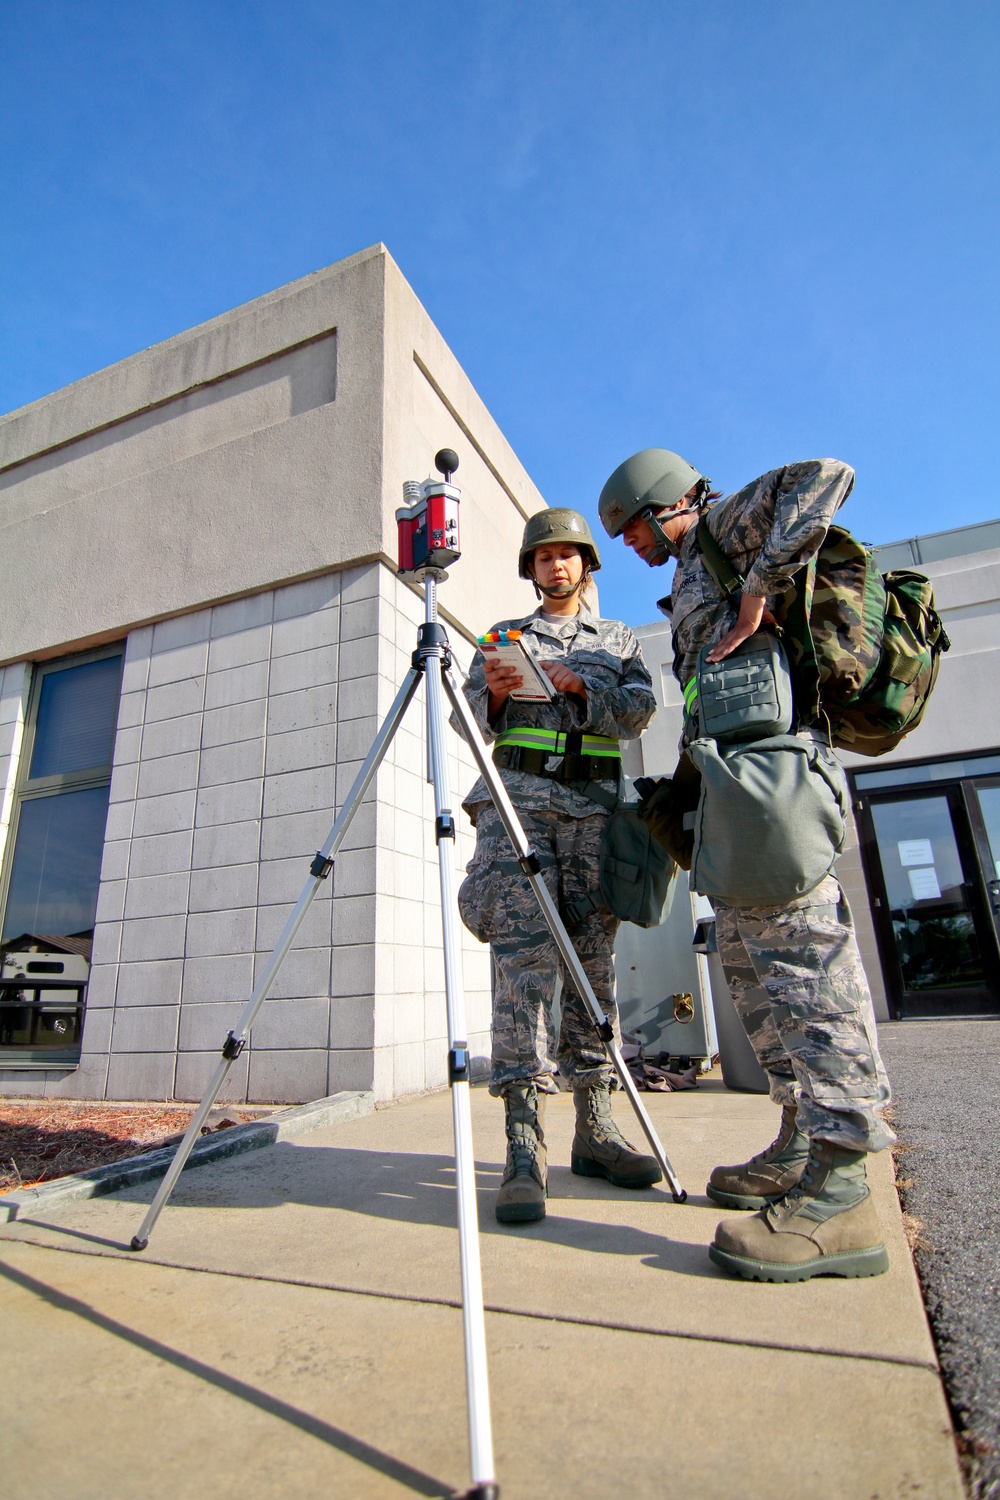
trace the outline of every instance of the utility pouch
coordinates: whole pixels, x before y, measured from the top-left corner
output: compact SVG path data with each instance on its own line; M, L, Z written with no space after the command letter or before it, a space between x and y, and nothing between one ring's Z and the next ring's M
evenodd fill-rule
M787 659L781 642L774 633L761 629L720 662L710 663L706 658L712 646L706 646L699 655L695 676L684 688L687 717L685 727L689 739L715 739L721 746L788 734L793 722L792 684Z
M720 745L711 739L701 739L689 745L686 752L701 774L701 788L693 825L692 887L698 892L736 906L780 906L805 894L830 872L845 842L848 800L845 776L828 745L806 733L771 737L745 744Z
M608 820L602 843L600 861L600 887L607 905L620 920L646 928L657 927L669 912L678 868L677 864L656 840L640 815L638 804L621 803Z
M593 911L605 904L619 920L647 928L658 926L670 911L677 868L676 862L656 839L642 816L640 804L621 801L605 788L592 783L576 784L576 790L611 811L603 832L600 855L598 889L583 900L564 904L564 914L570 926L578 926Z

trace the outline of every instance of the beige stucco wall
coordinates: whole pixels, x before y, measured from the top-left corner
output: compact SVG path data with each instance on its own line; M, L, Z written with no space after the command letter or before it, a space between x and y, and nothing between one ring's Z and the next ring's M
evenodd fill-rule
M158 345L0 419L0 536L5 557L16 559L19 588L0 599L0 662L42 656L121 635L140 624L352 563L395 556L395 512L403 479L427 475L437 447L454 445L462 460L464 557L441 603L467 633L481 631L493 618L534 602L511 564L525 517L544 503L384 246L376 246Z

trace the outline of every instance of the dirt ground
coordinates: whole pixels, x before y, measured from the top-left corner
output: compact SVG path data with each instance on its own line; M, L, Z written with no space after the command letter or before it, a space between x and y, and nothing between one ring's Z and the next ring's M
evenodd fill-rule
M179 1139L194 1114L195 1106L182 1104L76 1102L5 1099L0 1102L0 1194L114 1162ZM224 1106L212 1111L202 1134L252 1120L271 1112L271 1108Z

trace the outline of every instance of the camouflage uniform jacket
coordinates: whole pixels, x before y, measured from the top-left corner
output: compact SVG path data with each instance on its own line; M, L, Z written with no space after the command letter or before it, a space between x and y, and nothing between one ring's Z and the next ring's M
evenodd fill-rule
M548 703L518 702L508 697L496 721L490 724L483 655L477 651L463 689L487 743L506 730L529 726L564 731L573 729L616 739L637 738L656 712L651 680L634 633L620 621L597 618L582 604L578 615L559 621L545 619L540 608L526 618L499 622L492 630L519 629L529 638L531 649L540 661L558 661L577 674L587 686L587 700L560 692ZM593 816L598 806L564 782L502 767L499 774L515 806L527 809L549 809L575 817ZM491 800L484 780L479 778L461 805L475 819L477 805ZM615 786L614 778L603 785Z
M853 488L854 472L849 466L831 458L795 463L767 473L709 509L707 516L709 529L734 568L744 576L746 593L765 597L770 609L789 587L794 572L816 555L836 512ZM670 609L674 656L673 670L682 687L694 674L700 649L719 640L736 622L737 612L713 580L698 549L695 526L683 538L673 582Z

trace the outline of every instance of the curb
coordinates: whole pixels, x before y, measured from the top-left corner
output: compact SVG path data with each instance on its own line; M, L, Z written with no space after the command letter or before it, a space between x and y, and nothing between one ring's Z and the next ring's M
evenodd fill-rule
M184 1171L271 1145L332 1124L374 1113L374 1096L371 1092L343 1091L310 1103L285 1109L262 1120L253 1121L202 1137L193 1147ZM162 1176L178 1147L169 1146L0 1197L0 1224L12 1222L27 1213L42 1214L59 1205L101 1196Z

